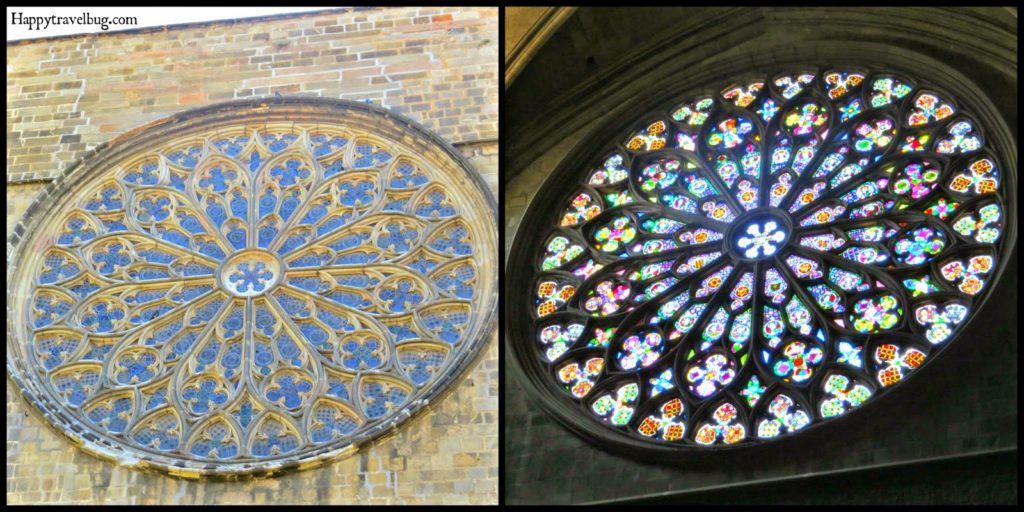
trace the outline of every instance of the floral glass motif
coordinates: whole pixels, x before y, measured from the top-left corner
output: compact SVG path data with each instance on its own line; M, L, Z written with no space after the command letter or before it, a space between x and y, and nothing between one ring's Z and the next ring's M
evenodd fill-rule
M479 283L493 273L483 271L476 245L481 232L470 219L489 219L483 189L444 167L461 172L460 164L439 147L432 161L421 156L435 142L411 132L396 141L361 124L304 121L264 122L195 129L100 169L47 213L54 221L44 226L31 250L40 256L21 260L30 297L23 349L41 364L28 367L29 377L52 389L65 414L79 422L86 436L111 449L145 452L155 466L208 473L243 474L272 468L286 459L300 462L311 452L318 461L390 428L437 390L438 376L455 371L476 347L480 321ZM544 265L554 269L571 261L585 249L563 237L552 239ZM540 336L553 360L580 336L581 325ZM542 311L570 295L542 284Z
M602 281L590 293L584 304L584 308L588 311L597 316L607 316L617 311L625 300L629 297L630 291L629 285L621 283L617 284L611 281Z
M861 123L854 129L856 136L854 140L854 149L860 152L869 152L883 149L891 143L894 137L894 122L886 117L872 121L866 121Z
M686 431L684 408L682 401L677 398L669 401L659 407L658 413L647 416L638 424L637 431L645 437L657 436L658 439L665 441L676 441L682 439Z
M761 438L770 438L797 431L809 425L812 421L810 415L793 401L793 399L783 394L775 396L769 404L764 418L757 424L757 435Z
M937 95L921 93L915 100L907 121L909 125L913 126L922 125L941 120L946 118L953 114L955 110L952 106L944 102Z
M784 379L799 383L806 381L812 376L814 368L820 364L823 358L823 352L821 348L816 346L809 346L805 342L795 341L786 345L772 368L775 375Z
M890 386L900 381L905 373L917 368L923 363L926 357L922 351L912 348L902 349L897 345L886 343L878 346L875 351L874 358L879 368L877 372L878 381L884 386Z
M579 338L584 329L584 325L576 323L563 328L561 325L550 325L542 330L540 334L540 342L548 347L546 351L546 356L549 361L553 361L566 352L571 345Z
M634 410L634 405L637 399L638 393L638 385L632 383L621 387L615 391L601 396L590 405L593 413L605 421L613 425L619 426L627 424L632 417Z
M897 239L893 247L897 262L909 265L919 265L931 260L936 255L940 253L945 246L945 237L942 232L927 226L914 229L905 236Z
M864 75L856 72L832 72L824 75L824 87L830 99L835 100L843 97L849 92L859 87L864 79Z
M552 210L530 266L537 283L550 283L547 309L535 315L532 363L573 374L556 380L571 406L634 439L695 447L767 440L827 421L893 389L947 346L993 286L1011 222L1004 173L974 120L954 100L906 77L849 68L784 74L731 84L718 95L680 98L673 109L652 112L609 142L568 186L560 204L530 206ZM600 413L580 399L592 388L603 390ZM639 383L638 395L618 396L625 375ZM591 374L579 370L586 360L594 361ZM608 419L628 414L629 420L621 424ZM571 242L549 247L555 236ZM571 244L583 250L564 253Z
M554 237L548 245L548 251L545 256L542 266L543 270L551 270L562 266L571 261L584 252L583 248L579 245L573 244L564 237Z
M824 381L824 391L828 397L821 402L821 415L826 418L841 415L853 408L860 406L872 396L871 390L867 387L852 380L845 375L833 374Z
M940 154L968 153L979 150L982 146L982 140L971 122L966 120L962 120L956 122L947 128L948 137L941 138L936 141L935 151Z
M792 134L798 136L810 134L812 130L823 125L828 119L827 109L814 103L807 103L796 109L794 109L785 116L783 124Z
M892 185L892 191L897 194L909 197L914 200L920 199L928 195L935 186L939 177L939 169L926 162L922 163L914 162L906 165L895 178Z
M686 379L690 383L689 390L702 398L707 398L723 388L727 387L736 377L735 363L723 354L712 354L689 367L686 373Z
M992 160L987 158L981 158L969 164L965 172L954 174L950 179L948 185L951 190L957 193L968 195L973 195L990 194L996 192L999 184L998 177L998 173Z
M592 388L595 380L603 368L604 360L597 358L592 358L582 364L577 362L570 363L561 367L557 373L559 380L572 395L577 398L581 398L587 395Z
M658 358L662 350L663 343L661 335L655 332L651 332L642 336L638 335L629 336L623 341L622 349L617 355L619 366L625 370L631 370L648 366L654 363Z
M695 441L701 445L710 445L720 442L724 444L732 444L742 441L746 435L746 429L740 421L736 406L730 403L724 403L714 410L709 422L702 424L695 434Z
M662 121L657 121L649 125L645 130L641 131L631 138L626 144L627 149L634 152L641 151L654 151L659 150L665 147L665 136L666 124Z
M941 276L952 284L955 284L957 289L964 294L971 296L977 295L983 288L985 281L982 276L989 273L994 263L994 258L989 255L977 255L965 260L954 260L939 266Z
M746 258L755 259L769 257L775 254L786 238L786 231L773 220L769 220L763 223L750 223L746 229L736 240L736 247L741 250Z
M961 303L951 303L941 306L929 302L918 307L915 312L915 319L918 324L925 328L925 336L928 341L933 344L943 343L951 337L954 331L965 319L968 313L968 308Z

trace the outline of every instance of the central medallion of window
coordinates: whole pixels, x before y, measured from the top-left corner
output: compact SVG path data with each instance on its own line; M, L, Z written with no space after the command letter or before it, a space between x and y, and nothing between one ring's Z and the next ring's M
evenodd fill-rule
M253 249L240 252L233 255L225 261L219 273L219 282L222 288L230 294L237 297L251 297L264 294L280 281L282 266L278 257L267 251Z
M415 123L373 106L331 100L293 99L274 103L237 102L179 115L117 140L62 178L26 214L9 262L8 369L24 394L55 426L87 450L131 465L160 468L187 477L275 472L290 467L314 467L392 429L435 398L472 360L493 330L497 277L490 259L498 252L494 203L479 177L455 151Z
M784 212L765 212L755 211L750 215L740 219L735 223L729 236L733 247L741 259L752 261L771 258L776 255L789 238L791 230L788 220Z

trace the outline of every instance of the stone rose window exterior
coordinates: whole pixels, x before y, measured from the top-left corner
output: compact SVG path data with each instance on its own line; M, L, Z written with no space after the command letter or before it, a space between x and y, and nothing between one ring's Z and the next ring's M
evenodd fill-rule
M279 99L219 104L152 123L108 142L47 188L16 229L8 254L8 370L24 395L52 425L90 453L130 466L155 468L185 477L275 473L290 468L309 468L357 450L359 445L390 430L440 396L469 364L494 329L497 279L493 261L497 252L495 202L475 172L451 147L412 121L371 105L323 99Z
M663 453L756 444L834 422L841 415L861 418L857 410L918 374L961 335L999 276L1015 237L1015 169L1003 167L968 107L933 85L889 71L840 67L744 78L641 115L611 140L584 141L579 148L580 161L563 162L531 204L509 258L510 280L509 314L512 351L546 409L583 436L619 447Z

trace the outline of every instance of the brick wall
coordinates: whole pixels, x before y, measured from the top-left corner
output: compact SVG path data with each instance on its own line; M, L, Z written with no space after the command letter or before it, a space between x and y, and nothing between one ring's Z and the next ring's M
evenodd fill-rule
M7 235L44 185L94 146L132 128L176 112L226 100L276 94L365 99L415 119L457 147L497 194L497 113L498 87L497 8L387 8L352 11L344 10L149 31L95 35L8 44L7 80ZM497 341L493 337L484 352L448 396L401 426L395 433L362 448L356 455L318 469L241 482L194 482L122 468L89 456L74 447L28 408L9 379L7 385L7 503L116 504L160 504L496 503L498 483L498 384Z
M496 8L386 8L354 11L344 10L252 22L223 22L166 30L93 35L9 44L7 58L8 182L49 177L76 160L90 147L130 128L181 110L232 99L276 95L307 95L371 101L417 120L453 144L497 140L498 53Z

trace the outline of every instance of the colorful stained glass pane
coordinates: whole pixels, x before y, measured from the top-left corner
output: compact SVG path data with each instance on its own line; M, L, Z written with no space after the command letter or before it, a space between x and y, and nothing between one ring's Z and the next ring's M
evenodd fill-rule
M689 390L700 397L707 398L730 384L736 375L736 366L734 361L722 354L715 353L698 360L686 369L686 378L689 385Z
M583 333L584 325L577 323L565 326L558 324L549 325L541 330L540 335L540 342L547 347L545 351L545 356L549 361L553 361L567 351L580 336Z
M606 280L598 283L593 290L589 292L583 305L585 310L591 314L597 316L606 316L616 313L631 294L631 289L629 285L624 283L617 283L611 280Z
M616 356L620 367L625 370L633 370L649 366L657 361L663 349L663 341L661 335L656 332L649 332L645 334L637 334L627 337L623 340L621 349Z
M1001 210L997 204L987 204L971 211L967 211L958 216L952 224L952 228L962 236L978 243L992 244L997 241L1001 233Z
M869 388L841 374L833 374L826 379L823 386L827 398L823 399L820 407L822 416L828 418L844 414L850 410L861 405L871 397L872 393Z
M536 337L530 347L542 353L526 363L560 365L573 351L601 350L607 365L594 383L605 391L605 422L617 408L641 411L627 422L632 441L702 446L774 439L842 414L899 385L908 373L932 358L929 348L950 342L993 286L1012 224L1014 193L1004 184L1008 171L999 167L998 151L986 149L982 126L952 98L908 78L844 69L770 75L770 80L736 82L714 97L701 96L673 108L644 114L653 120L609 140L596 168L583 169L567 190L587 195L572 209L558 211L569 225L537 233L546 236L528 266L537 282L552 283L532 306L545 309L533 329L551 328L549 344ZM618 400L617 391L626 377L633 377L643 395L630 404ZM565 328L586 318L586 333L571 342L550 326ZM509 267L518 270L518 256L514 250Z
M542 270L551 270L562 266L571 261L584 252L583 246L573 244L565 237L558 236L552 238L548 245L541 267Z
M683 438L686 432L685 416L684 411L685 407L682 401L677 398L669 401L659 407L657 413L644 418L637 427L637 432L646 437L654 437L663 441L677 441Z
M827 122L829 116L826 108L813 102L809 102L788 112L783 119L783 126L792 134L796 136L802 136L811 134L814 129L823 125Z
M913 107L908 115L907 122L910 126L924 125L947 118L955 112L955 108L951 105L943 101L936 95L928 93L922 93L917 96L913 103Z
M624 166L624 157L620 154L614 154L606 159L601 168L593 172L588 183L593 186L601 186L615 184L624 181L628 178L628 171Z
M858 88L864 79L864 75L856 72L831 72L824 75L825 89L830 99L835 100L843 97L852 90Z
M735 405L727 402L715 409L708 421L700 426L695 435L695 441L702 445L711 445L720 442L724 444L732 444L742 441L746 436L746 430L741 422Z
M574 226L591 219L601 212L600 206L586 193L579 193L571 200L570 204L565 210L562 216L561 226Z
M874 355L877 371L876 375L879 382L883 386L890 386L900 381L909 372L920 366L926 360L926 355L919 350L912 348L905 348L889 343L885 343L876 347Z
M779 394L774 397L767 407L764 418L759 421L757 427L757 435L761 438L771 438L796 431L806 427L812 422L809 414L791 398L783 394Z
M963 171L953 175L948 182L948 187L955 192L967 195L975 195L990 194L997 191L999 184L999 177L998 172L992 160L988 158L981 158L970 162Z
M714 105L714 100L709 97L705 97L688 104L684 105L671 114L676 121L684 122L691 126L700 126L708 119L708 114Z
M901 319L902 315L902 308L895 296L888 294L881 294L874 297L866 297L855 302L850 317L850 321L854 329L863 333L871 333L894 328Z
M967 307L959 303L949 303L942 306L932 303L928 303L917 307L915 311L915 321L925 329L925 338L933 344L938 344L948 340L956 329L966 318L968 311Z
M901 99L910 93L912 89L910 86L894 78L886 77L875 79L872 83L871 88L870 99L872 108L882 107Z
M725 100L730 101L738 107L746 107L751 104L764 86L764 82L753 82L744 86L736 86L729 88L722 92L722 96Z
M821 348L801 341L794 341L784 346L784 347L772 366L772 371L776 376L795 383L803 383L812 377L815 368L823 361L824 353Z
M751 121L743 117L727 118L713 127L706 138L706 142L709 147L714 148L719 147L725 149L729 149L738 146L753 129L754 126Z
M939 267L940 273L943 278L956 286L959 291L970 296L977 295L985 285L985 280L984 276L992 270L994 263L994 257L987 255L976 255L965 259L958 259L947 262Z
M920 199L929 194L936 185L941 171L930 162L924 162L913 162L906 164L894 178L891 185L892 192L916 200Z
M633 383L622 386L615 391L601 396L591 404L591 409L594 414L604 421L616 426L622 426L627 424L632 417L639 392L637 384Z
M922 226L909 231L902 237L897 238L893 246L896 261L908 265L919 265L929 261L946 247L945 235L940 231L928 226Z
M859 368L862 367L862 363L861 354L863 346L855 344L849 341L839 341L838 348L840 349L836 359L839 363L845 364Z
M983 145L983 140L971 122L966 120L962 120L954 123L949 126L947 130L948 136L937 138L935 146L935 152L942 154L968 153L979 150Z

